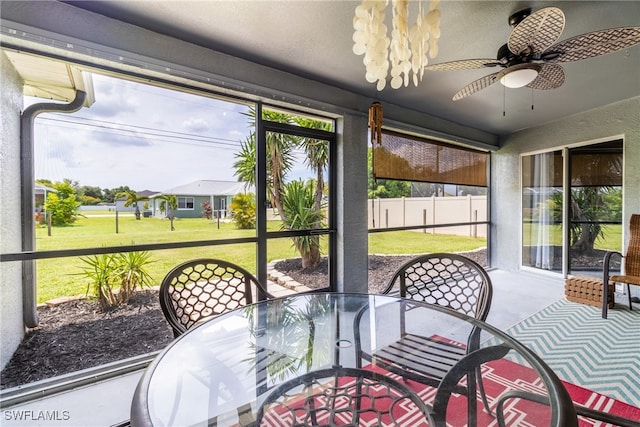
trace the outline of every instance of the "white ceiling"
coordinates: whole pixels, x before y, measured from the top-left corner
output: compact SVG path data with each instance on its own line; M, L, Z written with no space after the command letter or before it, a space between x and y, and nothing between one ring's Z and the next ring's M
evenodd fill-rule
M358 1L165 1L156 2L138 1L74 1L69 4L235 56L320 81L389 103L395 104L497 134L506 134L590 109L640 95L640 45L607 55L576 62L562 64L566 74L566 82L561 88L547 91L533 91L526 88L505 90L497 84L459 101L451 101L452 96L463 86L497 69L445 72L428 72L419 87L410 86L395 90L389 88L377 93L374 84L366 83L362 58L352 53L353 17ZM640 25L640 1L444 1L439 4L442 13L439 56L430 63L476 58L495 58L498 48L505 43L511 31L507 21L510 14L526 7L540 8L550 6L561 7L566 17L566 25L559 41L584 33L607 28Z

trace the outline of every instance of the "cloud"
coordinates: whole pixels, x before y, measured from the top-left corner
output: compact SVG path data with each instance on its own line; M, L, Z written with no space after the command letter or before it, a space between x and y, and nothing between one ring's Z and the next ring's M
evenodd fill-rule
M233 175L234 154L239 148L239 142L249 134L248 119L243 113L249 109L244 105L96 75L94 81L96 104L72 114L42 114L36 121L35 155L36 177L59 181L68 178L85 185L111 188L126 185L136 190L148 189L161 190L199 179L237 180Z

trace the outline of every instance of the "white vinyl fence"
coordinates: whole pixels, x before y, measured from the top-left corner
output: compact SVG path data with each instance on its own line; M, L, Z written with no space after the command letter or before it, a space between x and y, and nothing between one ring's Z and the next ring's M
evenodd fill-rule
M487 201L486 196L469 196L404 198L368 199L368 228L381 228L474 222L487 220ZM440 234L452 234L476 237L486 237L487 225L466 225L451 227L440 227L416 231L425 233Z

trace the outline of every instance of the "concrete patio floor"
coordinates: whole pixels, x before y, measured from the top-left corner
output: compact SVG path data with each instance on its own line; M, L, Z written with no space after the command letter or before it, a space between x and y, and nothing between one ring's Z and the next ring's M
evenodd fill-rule
M0 424L4 426L111 426L129 418L130 405L134 391L142 371L138 371L44 398L37 399L24 403L2 409ZM562 278L523 272L510 272L499 270L493 270L489 272L494 288L492 307L487 322L502 330L506 329L562 298L564 294L564 284ZM274 286L269 289L278 295L286 294L286 289ZM48 421L42 417L54 418Z

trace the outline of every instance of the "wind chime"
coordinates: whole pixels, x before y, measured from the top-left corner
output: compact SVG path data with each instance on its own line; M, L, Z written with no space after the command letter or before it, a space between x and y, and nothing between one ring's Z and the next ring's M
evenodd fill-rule
M375 187L377 185L374 165L375 159L375 142L380 145L382 141L383 110L380 102L373 102L369 108L369 127L371 136L372 152L372 166L373 183ZM375 229L375 218L374 199L371 197L372 211L372 225Z

